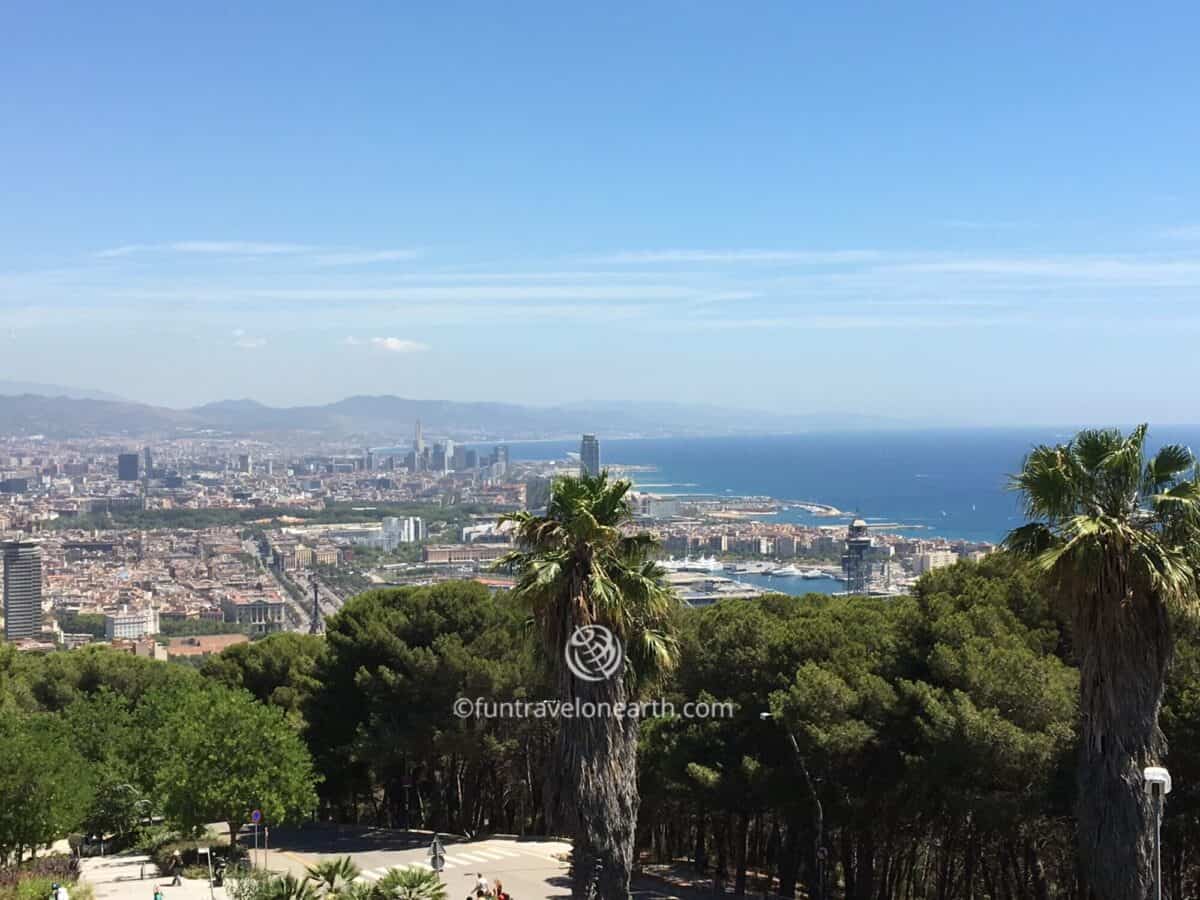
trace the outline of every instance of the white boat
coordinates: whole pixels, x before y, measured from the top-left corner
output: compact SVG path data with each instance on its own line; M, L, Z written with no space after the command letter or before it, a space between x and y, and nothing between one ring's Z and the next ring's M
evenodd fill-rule
M688 557L681 560L670 559L659 563L660 566L668 571L687 572L715 572L724 571L726 565L713 557L702 557L694 561Z
M767 574L771 576L784 577L794 577L802 575L802 571L793 565L787 565L782 567L771 570Z
M818 569L812 568L804 570L801 574L801 577L805 579L823 579L829 577L826 573Z

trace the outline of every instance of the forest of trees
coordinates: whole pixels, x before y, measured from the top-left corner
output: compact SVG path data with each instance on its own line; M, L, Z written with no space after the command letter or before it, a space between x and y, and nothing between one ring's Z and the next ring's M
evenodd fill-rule
M738 891L813 892L820 868L831 896L867 900L891 898L1076 898L1073 808L1078 682L1067 631L1024 563L999 555L927 574L911 598L774 597L678 611L679 665L656 692L670 699L732 700L734 719L659 719L642 723L639 845L643 862L702 858ZM12 854L78 828L127 828L135 796L179 824L241 820L253 801L277 821L323 818L460 832L542 832L542 771L550 762L556 726L550 719L460 719L452 711L457 696L528 700L550 695L524 609L507 593L492 594L476 583L456 582L429 587L370 590L329 620L326 637L281 634L210 657L199 670L134 658L99 647L37 657L0 647L0 795L19 799L0 810L0 854ZM1172 897L1200 891L1200 638L1181 632L1162 717L1177 787L1167 806L1164 844ZM818 846L814 800L823 818ZM221 760L203 771L194 759Z

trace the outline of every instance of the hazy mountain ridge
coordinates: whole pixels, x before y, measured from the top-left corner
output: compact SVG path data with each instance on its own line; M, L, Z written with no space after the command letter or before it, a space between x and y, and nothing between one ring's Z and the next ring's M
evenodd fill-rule
M428 435L447 435L459 439L484 438L538 438L593 431L612 437L623 435L663 436L899 427L902 423L867 417L834 414L792 415L671 403L581 404L553 407L539 407L505 403L417 400L392 396L353 396L330 404L274 408L249 399L219 401L184 410L119 401L27 394L0 397L0 434L44 434L51 437L172 434L210 430L240 436L309 432L325 436L407 440L418 418Z
M46 397L63 397L75 399L101 400L115 402L126 402L125 398L103 391L50 384L0 379L0 395L36 395Z

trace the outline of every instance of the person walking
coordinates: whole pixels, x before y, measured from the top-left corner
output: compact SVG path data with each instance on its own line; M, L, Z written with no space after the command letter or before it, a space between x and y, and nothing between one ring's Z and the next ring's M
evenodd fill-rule
M164 895L160 887L156 886L153 895L153 900L164 900Z
M66 887L55 882L52 886L50 900L69 900L69 893Z
M175 851L172 856L171 865L171 869L173 876L173 880L170 886L181 886L182 883L181 876L183 868L183 861L178 851Z
M481 873L477 873L475 889L477 898L483 898L491 895L491 887L489 881Z

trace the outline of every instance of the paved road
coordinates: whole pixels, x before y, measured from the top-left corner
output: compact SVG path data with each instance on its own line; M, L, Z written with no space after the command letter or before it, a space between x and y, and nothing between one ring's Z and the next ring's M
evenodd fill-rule
M498 878L514 900L563 900L570 897L568 856L571 848L567 842L538 838L495 837L473 840L441 836L446 859L442 878L448 888L449 900L469 897L478 872L494 882ZM267 868L302 876L309 864L349 855L362 872L359 879L372 884L394 867L430 868L428 851L433 835L427 832L408 832L347 826L327 826L291 831L273 830ZM639 875L631 885L632 900L714 900L709 886L672 886L662 879ZM247 834L243 833L242 844L248 846Z
M560 841L495 837L471 841L442 836L446 865L442 875L451 899L465 898L471 892L477 873L482 872L490 881L501 880L506 891L517 900L538 900L570 896L566 858L571 845ZM290 832L272 830L268 868L301 875L309 864L349 855L362 872L360 880L375 882L391 868L429 868L428 849L432 834L345 828L340 830L323 828Z
M171 876L158 874L157 868L146 855L130 853L106 857L91 857L81 860L81 879L92 885L96 900L151 900L156 886L162 890L166 900L227 900L224 888L214 888L211 893L207 880L182 879L181 886L171 886Z

